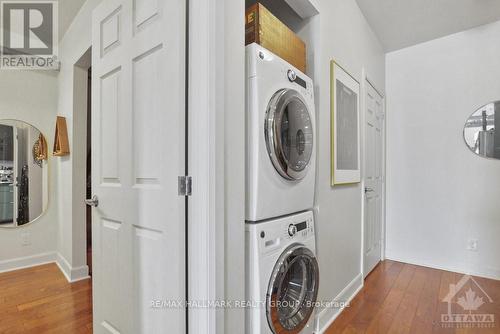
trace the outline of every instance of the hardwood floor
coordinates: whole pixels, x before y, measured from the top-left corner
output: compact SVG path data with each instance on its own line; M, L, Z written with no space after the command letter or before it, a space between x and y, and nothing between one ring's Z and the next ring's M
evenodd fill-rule
M481 334L500 333L500 281L474 277L474 279L484 291L483 293L472 280L466 281L457 296L463 296L470 289L477 293L475 298L466 298L465 301L472 302L481 298L484 303L475 313L494 315L493 328L443 328L440 315L448 313L447 303L441 302L449 292L449 284L458 284L464 275L391 261L384 261L367 277L364 288L360 292L329 328L325 334L377 333L468 334ZM55 263L41 266L0 274L0 334L42 334L47 333L82 334L92 333L92 306L91 279L69 284ZM452 313L467 313L459 306L455 304Z
M0 274L0 334L7 334L21 333L26 334L62 333L67 334L75 334L92 333L92 303L91 280L89 279L69 284L55 263L39 266Z
M441 316L448 313L448 305L441 301L449 294L450 284L457 284L464 275L445 271L391 261L384 261L378 265L365 281L365 286L353 300L348 308L343 311L326 332L327 334L374 333L417 333L428 334L435 333L452 334L481 334L500 333L500 281L474 277L475 282L471 280L462 280L464 284L453 301L462 296L470 289L477 294L464 299L472 309L475 303L480 297L484 303L472 314L494 314L494 322L491 328L455 328L445 328L441 321ZM470 314L459 305L453 303L452 314ZM475 283L476 281L484 291L480 290ZM487 299L489 295L492 302Z

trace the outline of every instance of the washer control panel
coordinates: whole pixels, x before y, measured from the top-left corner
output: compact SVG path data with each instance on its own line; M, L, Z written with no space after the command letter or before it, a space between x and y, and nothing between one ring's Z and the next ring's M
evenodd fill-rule
M287 236L291 239L297 237L307 238L310 235L314 234L313 226L311 218L305 220L292 223L288 225L287 230Z
M264 253L270 253L281 249L292 243L301 243L313 238L315 233L314 228L313 213L308 211L291 216L256 224L247 224L247 230L252 230L258 241L260 251Z

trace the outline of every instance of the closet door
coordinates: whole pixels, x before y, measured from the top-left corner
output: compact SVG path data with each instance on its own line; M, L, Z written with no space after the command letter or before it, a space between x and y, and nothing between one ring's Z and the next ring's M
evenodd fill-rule
M185 60L185 0L112 0L103 2L93 12L92 81L93 99L92 110L92 187L95 198L89 204L93 205L93 261L94 333L126 333L130 334L169 333L185 333L185 311L183 307L166 307L165 301L185 301L185 246L184 241L185 215L185 198L178 196L178 175L184 175L185 148L184 103Z
M364 244L364 275L368 275L381 260L382 243L383 207L383 201L384 177L383 173L384 149L384 119L383 98L367 80L366 84L365 123L365 170L364 174L365 190Z

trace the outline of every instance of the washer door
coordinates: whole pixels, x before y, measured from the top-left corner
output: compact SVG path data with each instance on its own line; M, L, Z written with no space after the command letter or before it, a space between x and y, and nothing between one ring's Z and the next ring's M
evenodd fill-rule
M318 291L319 275L318 263L313 253L308 249L301 245L291 245L280 257L273 271L266 299L266 310L268 323L274 334L277 333L295 334L300 332L306 325L313 311L317 296Z
M268 106L265 123L265 136L268 153L275 168L281 176L289 180L299 180L305 177L312 154L313 150L313 129L310 114L304 101L300 94L296 91L292 89L283 89L274 94Z

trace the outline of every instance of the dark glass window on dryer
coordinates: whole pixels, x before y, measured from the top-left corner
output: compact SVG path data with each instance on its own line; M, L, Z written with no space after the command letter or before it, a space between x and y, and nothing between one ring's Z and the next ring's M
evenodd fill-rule
M277 92L270 101L267 112L265 132L266 140L269 155L277 171L285 178L291 180L300 180L306 175L308 166L313 152L313 140L314 136L311 118L305 102L297 91L289 89L285 89Z

